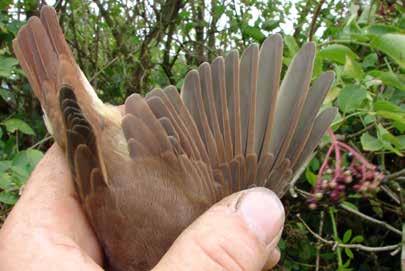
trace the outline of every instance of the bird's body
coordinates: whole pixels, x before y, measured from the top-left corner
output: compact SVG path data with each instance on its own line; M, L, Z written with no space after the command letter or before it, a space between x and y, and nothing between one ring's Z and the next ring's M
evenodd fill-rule
M108 271L139 271L151 269L183 230L203 212L220 199L234 192L253 186L268 186L281 197L285 192L289 182L308 159L336 114L334 107L317 113L333 80L333 74L329 72L323 74L310 86L315 48L313 43L306 44L292 62L280 86L283 42L279 35L270 36L260 48L256 45L249 46L240 59L237 51L232 51L226 58L218 57L211 64L203 63L198 70L188 72L180 95L174 86L153 90L144 97L134 94L126 100L124 114L117 108L101 102L76 63L59 26L55 11L45 6L41 11L41 18L33 17L20 31L14 43L15 52L45 113L56 141L65 151L82 205L105 252Z

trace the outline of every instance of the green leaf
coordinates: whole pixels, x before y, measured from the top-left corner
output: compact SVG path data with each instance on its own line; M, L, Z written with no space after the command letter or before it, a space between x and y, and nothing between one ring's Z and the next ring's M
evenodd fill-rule
M0 193L0 202L3 203L11 205L14 205L17 201L17 196L13 193L8 192L4 191L3 191L1 192Z
M361 79L364 77L364 73L360 64L356 61L351 59L350 57L346 56L346 60L342 74L342 76L346 77L360 80Z
M345 251L344 249L346 255L347 255L348 258L353 259L354 256L351 250L352 249L346 248L345 247Z
M358 236L354 236L351 241L350 243L360 243L364 241L364 237L361 235L356 235Z
M6 102L10 104L15 104L15 99L16 101L15 95L16 94L11 91L6 89L0 88L0 97Z
M369 53L364 59L362 63L363 68L367 68L374 67L376 64L378 60L378 57L376 53Z
M365 5L362 11L360 16L357 21L360 24L369 24L370 22L374 22L375 18L375 14L377 9L377 4L373 1L374 2L369 2L373 4L371 5Z
M308 166L305 171L305 175L306 179L310 185L314 187L316 185L317 175L312 172L309 168Z
M401 146L401 142L393 135L380 124L378 124L377 127L377 132L378 138L381 142L386 150L388 150L398 155L399 156L403 156L401 152L400 153Z
M11 161L3 160L5 161L0 161L0 173L2 173L11 167L12 163L12 161Z
M405 29L405 14L402 14L400 20L399 18L398 24L397 24L399 28L404 29Z
M374 114L369 114L365 116L363 120L366 125L370 124L376 121L376 118Z
M374 108L376 112L376 115L380 116L386 119L392 120L393 122L394 127L395 127L400 131L404 130L401 128L405 126L405 109L403 109L395 104L392 103L388 101L379 99L374 104Z
M397 75L391 71L385 71L373 70L368 73L368 74L382 81L383 84L387 86L393 87L402 91L405 91L405 77L401 75Z
M13 0L2 0L0 3L0 10L6 10L7 7L13 3Z
M362 145L363 150L370 151L378 151L382 149L383 147L383 145L378 138L374 137L367 132L361 135L360 141Z
M13 133L18 130L19 131L25 134L30 135L35 135L35 133L31 127L25 122L19 119L13 118L12 118L0 123L5 126L7 131L10 133Z
M400 150L405 150L405 135L399 135L401 136L397 136L398 141L399 139L400 145Z
M18 63L17 59L16 59L12 57L8 57L2 56L0 54L0 77L10 77L12 73L13 67L17 65Z
M333 88L329 90L324 101L324 104L331 104L339 95L341 91L341 88L337 87L333 87Z
M394 120L395 121L399 124L401 125L405 125L405 114L403 113L396 113L388 111L384 111L381 110L377 111L376 112L377 115L382 117L386 119Z
M405 34L393 33L388 33L390 34L377 35L373 37L370 44L375 48L383 52L387 55L391 57L399 65L403 68L405 68L405 55L404 51L405 45Z
M388 111L398 113L405 113L405 109L403 109L395 104L390 102L386 100L378 99L374 104L374 109L377 111L381 110L384 111Z
M400 32L400 29L396 27L391 25L379 24L373 24L375 25L371 25L366 29L366 33L370 35L382 35L390 33L396 33Z
M367 95L367 90L362 87L358 85L347 85L342 89L338 98L338 105L341 111L347 113L347 112L351 112L359 108L363 101L366 99Z
M313 70L313 74L312 77L314 78L318 78L323 71L323 58L320 57L319 54L316 54L314 64Z
M355 60L359 59L358 55L352 51L349 47L339 44L333 44L324 48L319 51L319 56L330 61L335 62L339 64L345 64L346 60L346 57L348 57L354 60Z
M259 27L254 26L250 26L246 24L244 25L242 25L241 29L243 34L254 39L255 41L260 42L264 41L264 40L266 37L260 29Z
M285 35L284 38L284 40L285 44L289 51L289 55L292 56L293 56L298 52L299 48L299 47L293 36L289 35Z
M358 207L354 204L348 201L343 201L342 204L343 205L354 210L357 210L358 212Z
M310 161L309 166L311 170L316 171L320 168L321 164L320 166L320 161L315 157Z
M215 5L214 12L214 16L218 18L222 16L223 13L224 15L225 10L225 6L223 5L217 5L216 7Z
M279 20L278 20L271 19L266 21L262 24L262 28L267 31L271 31L275 29L275 28L279 26L280 22Z
M31 173L31 172L35 167L38 162L42 159L43 155L41 151L33 149L28 149L18 153L13 159L12 164L14 168L18 168L23 170L29 174Z
M8 191L14 189L15 187L15 183L14 185L13 180L11 176L7 173L2 173L4 174L0 175L0 189Z
M347 230L344 234L343 239L342 238L343 243L348 243L352 235L352 230L351 229Z
M393 124L393 125L400 133L404 133L405 131L405 124L403 124L399 122L394 121Z

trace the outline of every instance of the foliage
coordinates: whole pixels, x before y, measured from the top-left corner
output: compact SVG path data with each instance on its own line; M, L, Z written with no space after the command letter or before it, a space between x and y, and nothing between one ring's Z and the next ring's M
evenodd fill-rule
M180 86L187 71L232 49L242 49L252 42L262 42L267 35L278 32L283 35L285 44L284 65L288 64L301 45L308 40L314 40L318 46L313 78L330 69L335 71L336 79L326 99L326 104L338 106L339 113L329 134L337 137L335 141L326 135L321 146L295 187L299 198L287 197L284 202L288 211L288 220L280 247L282 254L281 264L288 270L398 270L400 265L398 251L391 249L381 252L363 250L358 247L377 248L400 244L402 238L394 229L401 229L403 195L399 181L402 177L391 173L404 169L405 132L405 4L378 0L365 1L259 0L205 0L195 1L173 0L161 1L80 0L56 1L55 8L59 11L61 23L79 64L103 100L113 104L120 104L132 92L144 93L155 87L161 87L171 84ZM0 210L6 210L14 204L30 173L50 143L41 116L41 110L13 54L11 41L29 16L38 14L39 1L31 0L16 1L5 0L0 3ZM302 202L312 197L319 183L318 172L322 173L327 185L333 180L332 174L319 169L327 159L333 166L339 161L339 168L350 168L354 152L367 160L376 169L385 175L381 185L375 190L364 193L356 189L346 189L335 201L330 198L331 189L323 189L314 210ZM334 155L327 155L327 150L341 143L353 150L344 152L337 162ZM378 224L366 217L383 222ZM310 231L322 236L323 241Z

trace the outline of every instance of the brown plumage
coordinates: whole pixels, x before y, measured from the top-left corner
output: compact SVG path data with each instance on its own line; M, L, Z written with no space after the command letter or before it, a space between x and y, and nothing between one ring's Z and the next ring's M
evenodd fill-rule
M325 72L310 87L315 50L314 43L306 43L291 63L281 83L283 41L279 35L274 35L265 40L261 47L252 44L239 58L238 51L231 51L225 58L217 57L211 64L205 63L187 74L180 95L174 86L152 90L145 98L135 94L126 99L124 115L114 107L101 102L76 63L60 29L55 11L49 7L43 7L40 18L32 17L20 31L13 44L15 52L36 96L40 101L56 141L65 151L82 205L105 252L108 270L148 270L155 265L179 234L196 218L213 204L225 196L251 186L268 186L281 197L285 192L290 181L305 164L336 114L336 108L328 108L318 114L322 102L333 80L333 73Z

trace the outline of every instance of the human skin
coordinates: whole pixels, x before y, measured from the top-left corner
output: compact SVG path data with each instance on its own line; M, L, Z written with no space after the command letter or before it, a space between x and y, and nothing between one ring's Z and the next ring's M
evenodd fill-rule
M12 210L0 231L0 270L14 271L19 270L59 270L76 270L91 271L102 270L103 259L101 248L91 227L80 205L66 160L62 151L57 145L53 145L39 163L29 179L19 200ZM213 206L182 233L153 271L180 270L205 270L209 271L224 270L259 271L265 268L271 268L279 261L280 255L277 245L284 222L284 209L275 194L265 188L255 188L231 195Z

